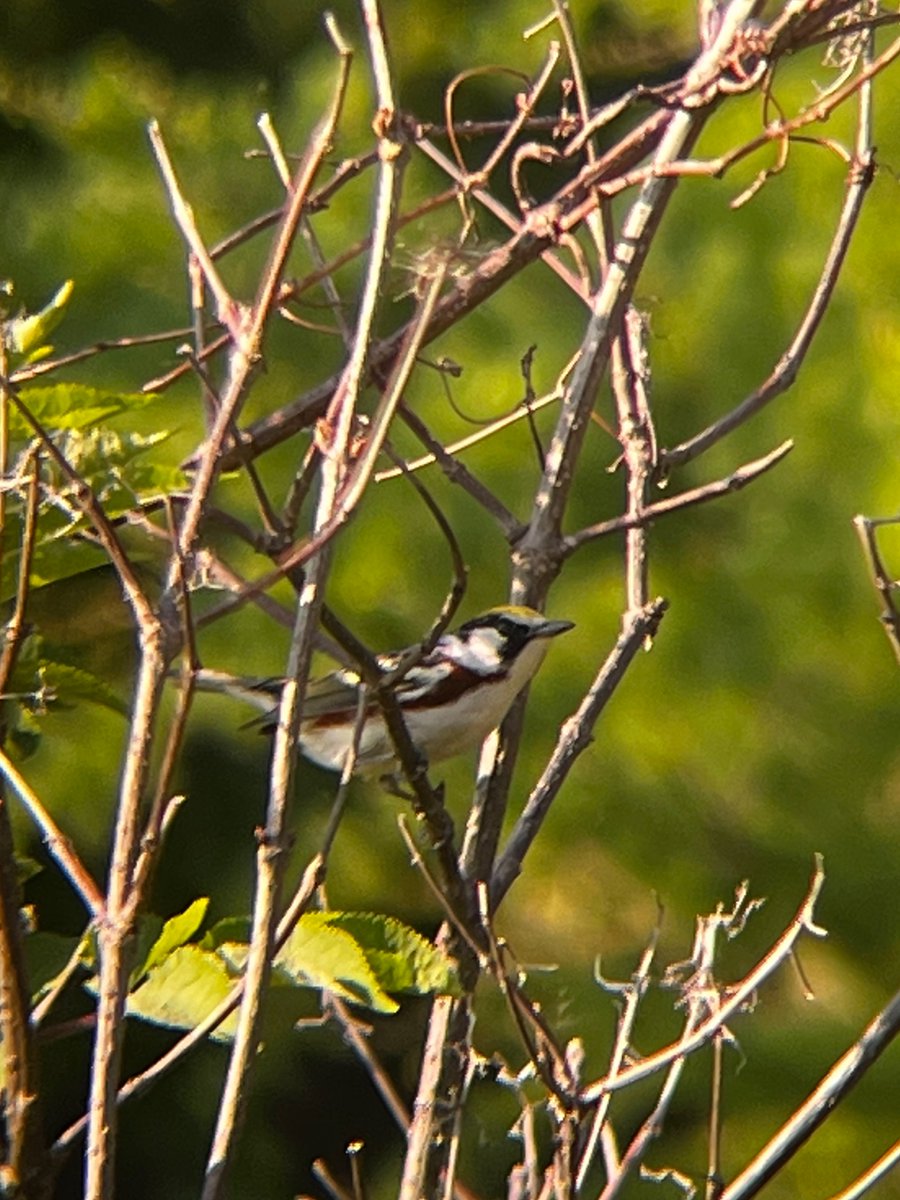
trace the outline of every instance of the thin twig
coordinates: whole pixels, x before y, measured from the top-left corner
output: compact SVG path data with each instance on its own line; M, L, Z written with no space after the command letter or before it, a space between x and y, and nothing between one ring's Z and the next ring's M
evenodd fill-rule
M741 489L777 465L794 447L793 439L788 439L764 457L739 467L727 477L648 505L639 513L626 514L596 524L562 538L561 552L567 556L593 540L621 531L645 526L656 519L690 507L708 502Z
M825 1076L807 1099L737 1177L722 1191L720 1200L748 1200L759 1193L762 1189L805 1143L884 1052L900 1031L900 993L897 993L870 1023L862 1035Z
M25 618L30 587L30 579L37 534L37 522L40 494L40 456L36 448L29 457L31 470L28 478L25 505L25 518L19 556L15 598L13 610L4 630L2 650L0 654L0 696L7 694L26 630ZM0 530L6 527L0 519Z
M332 143L345 94L349 63L344 57L330 108L315 130L296 174L281 224L278 228L253 306L233 346L228 380L222 394L216 420L199 458L196 475L184 513L180 533L181 552L185 562L189 560L212 487L224 465L221 451L237 419L249 376L259 357L263 334L275 302L283 271L314 179ZM238 453L239 464L248 460L242 446Z
M645 510L650 478L657 465L656 441L649 399L649 364L646 347L645 317L633 306L628 306L623 323L624 333L615 339L612 350L611 377L618 415L618 437L623 448L622 461L626 474L626 515L638 516ZM625 532L625 612L643 609L649 599L648 536L647 526L633 526Z
M900 1141L898 1141L851 1185L832 1196L830 1200L861 1200L861 1198L900 1164Z
M721 1174L721 1144L723 1111L722 1107L724 1040L723 1033L719 1030L713 1041L713 1057L710 1096L710 1108L708 1142L708 1158L706 1180L705 1200L718 1200L722 1190L723 1182Z
M615 646L602 665L576 713L564 723L556 746L541 776L518 819L496 864L491 881L492 905L496 908L520 872L525 856L541 828L552 803L577 758L590 743L594 724L646 639L653 636L667 607L667 601L658 599L640 611L634 612L627 617L625 627Z
M6 786L0 786L0 1027L4 1098L2 1115L4 1173L10 1190L27 1196L44 1194L49 1188L41 1086L35 1032L31 1022L31 993L25 956L21 893ZM14 610L6 629L0 668L0 695L6 691L24 633L24 608L27 597L34 544L38 491L39 460L36 452L31 455L32 476L29 484L26 519ZM0 472L5 479L9 469L9 408L14 399L13 386L7 381L8 363L5 331L0 320ZM7 735L5 720L0 731L0 769L9 785L21 784L29 799L36 799L15 771L1 747ZM40 803L29 810L45 819L41 827L46 840L50 834L56 848L62 843ZM6 530L6 490L0 490L0 535ZM63 855L66 862L79 864L73 852ZM4 565L4 550L0 544L0 575Z
M727 414L688 440L662 452L662 461L669 467L682 464L695 458L749 419L766 405L793 385L829 304L861 212L862 203L874 176L874 153L871 146L871 119L868 102L861 105L856 151L848 173L846 195L831 244L809 304L792 341L765 382Z
M9 390L9 399L25 421L34 431L50 458L72 485L76 505L92 524L104 551L115 569L140 629L150 629L156 620L152 606L143 589L131 563L120 542L114 525L107 517L93 490L63 455L48 432L14 391Z
M292 786L298 750L303 698L309 677L313 640L329 566L327 546L311 561L308 578L299 596L274 740L267 816L257 852L257 880L250 942L236 1032L206 1168L201 1200L215 1200L222 1195L247 1102L250 1077L259 1042L265 998L277 934L278 905L291 835ZM305 179L298 179L288 205L288 216L277 239L250 324L261 333L290 244L300 218ZM326 523L332 514L337 489L336 484L346 456L350 426L345 418L337 422L331 460L327 459L316 525ZM349 77L350 54L339 44L341 65L329 114L323 121L308 160L318 160L338 121Z
M48 851L72 885L93 920L101 920L106 910L102 892L78 856L69 838L61 831L40 800L3 750L0 747L0 773L18 796L26 811L37 828Z
M120 349L129 349L139 346L151 345L171 341L181 341L192 334L192 327L187 327L174 330L102 340L80 350L54 358L47 358L18 368L10 374L10 383L20 386L42 376L94 357L108 351Z
M587 1104L597 1102L607 1093L619 1091L668 1067L675 1059L692 1053L708 1043L713 1035L725 1026L731 1017L742 1010L761 985L794 954L797 942L805 932L820 938L825 933L814 921L814 910L824 882L824 873L821 857L816 855L816 864L806 896L790 925L751 971L732 989L713 1014L699 1025L689 1038L684 1038L613 1075L608 1075L583 1089L582 1100ZM727 1196L727 1200L737 1200L737 1196Z
M897 660L900 665L900 612L894 598L898 586L895 578L889 573L879 550L875 531L879 526L900 523L900 518L875 519L859 515L852 519L867 559L875 589L881 601L880 621Z
M656 924L634 974L629 982L623 985L615 986L599 977L599 967L594 971L602 988L624 996L624 1003L618 1022L607 1074L612 1078L619 1072L630 1050L632 1036L641 1001L649 984L649 974L661 932L662 911L659 910ZM602 1097L595 1110L591 1124L591 1128L578 1165L575 1181L576 1191L580 1192L584 1185L598 1147L602 1138L613 1093L607 1093Z
M364 447L343 481L335 506L328 519L312 536L303 539L279 555L279 567L248 585L241 594L229 603L236 605L264 592L305 563L335 537L352 516L374 472L375 463L387 436L391 419L399 404L413 369L430 314L436 304L443 277L439 272L431 281L417 312L417 318L411 325L408 338L395 362L376 413L372 419ZM359 376L348 367L349 377L348 389L359 386ZM350 389L339 393L348 397L357 394Z
M510 278L550 247L563 229L574 227L583 215L569 217L591 192L595 180L616 176L623 165L638 161L660 140L671 117L669 112L655 113L617 145L614 152L602 157L591 171L581 175L540 208L533 210L505 244L490 251L474 271L450 289L436 308L422 340L423 345L429 343L486 300ZM255 457L309 425L322 415L340 383L341 375L336 375L284 407L254 423L243 433L244 449ZM387 370L409 332L405 326L372 346L369 361L370 372ZM232 466L230 455L226 454L222 466Z
M148 127L148 137L169 197L173 217L193 257L199 265L216 302L218 320L226 327L235 345L241 345L245 331L246 311L233 298L222 280L197 228L192 209L183 196L176 174L157 121L152 119Z

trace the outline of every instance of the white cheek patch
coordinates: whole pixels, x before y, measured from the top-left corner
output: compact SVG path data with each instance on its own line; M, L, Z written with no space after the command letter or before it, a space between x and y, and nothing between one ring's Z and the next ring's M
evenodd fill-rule
M503 641L497 630L490 628L470 632L465 641L461 639L454 639L455 645L447 648L448 655L461 666L478 674L488 674L496 672L503 664L500 651Z

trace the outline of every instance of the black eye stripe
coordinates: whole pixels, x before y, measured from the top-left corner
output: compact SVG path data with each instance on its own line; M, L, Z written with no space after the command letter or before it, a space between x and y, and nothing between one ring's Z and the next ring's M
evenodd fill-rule
M486 627L495 629L504 636L508 638L529 633L528 628L518 621L502 613L494 613L469 620L460 626L459 633L469 633Z
M465 637L486 629L493 629L500 635L501 643L496 649L501 661L508 663L515 659L527 643L533 639L534 631L529 625L514 617L502 612L492 612L471 620L460 626L459 635Z

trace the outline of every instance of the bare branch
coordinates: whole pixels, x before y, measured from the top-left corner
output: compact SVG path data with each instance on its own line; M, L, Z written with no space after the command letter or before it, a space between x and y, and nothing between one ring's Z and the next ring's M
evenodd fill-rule
M879 619L884 629L899 664L900 664L900 614L894 596L898 586L897 582L888 571L879 550L875 531L879 526L897 524L900 518L875 519L857 515L853 521L868 561L873 583L881 601L882 607Z
M900 1141L898 1141L849 1187L835 1194L830 1200L858 1200L884 1179L900 1162Z
M726 478L647 505L641 512L625 515L602 522L562 538L562 553L569 555L586 543L619 531L643 527L657 518L693 506L707 502L741 489L778 464L793 448L794 442L789 439L767 455L737 469Z
M91 875L77 854L70 839L61 831L36 794L16 768L4 751L0 748L0 773L16 793L38 830L47 849L80 897L92 919L99 920L105 916L105 905L102 893Z
M869 106L865 103L861 108L856 154L848 173L846 196L825 262L808 307L792 341L767 380L733 410L687 441L662 452L663 462L668 466L679 465L696 457L761 410L767 404L792 386L829 304L861 212L862 203L874 176L874 152L870 143L871 134Z
M647 638L654 636L667 606L667 601L658 598L644 609L628 615L625 620L625 627L614 648L604 662L578 710L563 726L554 751L518 819L494 870L491 882L491 902L495 910L521 870L525 856L537 835L553 801L577 758L590 743L594 725L631 662Z
M863 1034L827 1074L809 1097L739 1175L721 1192L721 1200L745 1200L756 1195L776 1173L800 1148L833 1111L841 1099L854 1087L900 1032L900 993L897 993L867 1027Z
M824 936L824 932L814 921L814 910L824 882L824 873L821 858L817 856L814 872L806 895L790 926L744 979L732 989L713 1014L700 1024L690 1035L612 1076L608 1075L583 1089L582 1100L588 1104L600 1100L605 1094L616 1091L669 1066L675 1059L694 1052L708 1043L718 1030L724 1028L730 1018L745 1007L747 1002L767 979L794 954L796 945L802 935L807 933L817 937ZM726 1200L737 1200L729 1195Z

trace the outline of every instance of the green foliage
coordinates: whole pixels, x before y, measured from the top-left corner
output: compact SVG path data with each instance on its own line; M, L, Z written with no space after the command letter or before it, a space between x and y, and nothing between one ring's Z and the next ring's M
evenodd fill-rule
M190 1029L201 1023L226 999L233 987L235 980L220 956L206 952L196 945L182 945L172 950L151 969L146 978L128 997L127 1014L168 1027ZM233 1037L236 1026L236 1013L231 1013L211 1035L219 1040Z
M10 365L14 367L35 362L48 356L52 351L52 347L46 344L46 339L63 319L74 285L73 280L67 280L57 291L45 307L32 315L23 314L2 323L2 338L9 355Z
M87 487L112 523L143 501L175 493L186 482L180 469L165 464L156 452L172 435L162 428L146 434L129 428L124 433L106 423L117 418L131 422L158 398L151 392L131 392L60 381L48 386L23 386L14 393L15 403L5 399L10 449L15 457L7 490L2 535L3 568L0 598L10 607L15 594L26 594L26 635L17 651L5 705L5 719L11 749L19 760L33 755L40 743L40 719L52 706L91 701L125 716L127 708L109 672L91 669L98 632L109 652L118 633L131 638L131 620L123 621L120 589L114 586L106 602L98 608L97 570L105 577L112 573L94 536L80 541L78 535L92 526L81 499ZM23 313L0 322L0 334L12 368L45 359L52 350L45 340L65 317L74 285L68 280L44 308L33 314ZM25 545L26 513L34 504L33 533ZM84 617L86 605L72 598L87 592L94 611L90 618ZM146 544L135 558L137 571L153 549ZM64 470L53 454L54 449L68 467Z
M305 989L326 990L350 1002L383 1014L395 1014L400 1007L388 992L422 994L454 990L454 971L450 961L414 930L391 917L370 913L313 912L302 916L275 960L275 982ZM218 924L198 941L190 943L206 916L209 900L200 897L183 912L165 922L134 975L136 983L128 998L128 1014L160 1025L189 1029L201 1023L224 1001L247 964L246 923L232 919ZM215 1030L212 1036L225 1041L234 1035L234 1013ZM241 932L245 940L233 940L236 932Z
M124 394L73 383L58 383L44 387L25 387L18 394L18 398L36 422L49 432L56 433L64 430L84 434L100 421L122 414L131 415L157 398L151 393L132 393ZM12 437L24 438L34 436L34 426L14 408L9 422ZM71 448L77 453L79 444L75 441ZM122 450L117 454L121 461Z
M295 983L323 987L353 1002L364 1004L380 1012L396 1012L398 1007L386 992L425 994L456 990L451 962L416 931L391 917L373 913L314 912L303 916L274 962L279 973Z
M654 892L666 901L670 958L686 952L691 918L748 873L761 891L792 901L814 850L824 850L829 873L823 918L835 935L814 962L815 1009L783 987L768 1008L775 1034L756 1033L740 1086L756 1071L800 1093L824 1062L819 1039L796 1037L822 1009L834 1018L833 1043L870 1016L887 986L884 965L900 959L900 927L888 918L900 853L897 819L896 679L849 522L854 511L897 511L897 238L897 87L888 77L877 104L882 163L831 310L795 387L699 463L673 476L668 492L702 483L792 435L796 453L755 490L654 526L651 585L673 602L661 636L612 703L504 911L504 932L524 960L564 964L546 1011L564 1033L595 1027L596 1002L582 966L600 948L626 978L656 916ZM253 63L290 45L295 56L254 78L174 72L159 44L141 47L139 30L81 46L33 81L24 63L41 26L10 5L20 37L4 39L0 107L8 122L0 148L0 196L10 229L4 268L28 296L46 296L63 274L78 278L77 306L65 286L36 313L8 319L5 340L15 366L39 361L61 316L68 349L117 333L184 327L182 251L144 142L143 125L158 116L170 140L201 229L210 242L283 199L267 162L243 160L259 107L269 106L290 150L299 149L328 89L333 63L304 6L265 5L252 19ZM727 205L763 163L754 155L738 178L684 182L636 297L651 316L652 383L660 444L672 444L730 408L763 380L795 331L831 230L825 195L840 201L842 164L824 148L793 146L788 167L736 214ZM95 862L105 858L119 747L105 725L64 713L50 697L124 705L110 671L127 664L134 630L117 581L94 545L70 537L85 528L69 482L41 457L55 500L42 496L28 613L40 633L17 670L13 739L35 750L28 776ZM139 384L172 364L168 350L146 348L94 359L90 382L21 390L26 405L48 405L42 420L113 514L185 484L176 464L202 436L195 387L177 387L150 403ZM328 601L379 649L414 641L431 619L447 580L447 550L403 480L376 486L342 538ZM428 350L462 364L453 399L479 419L507 410L521 398L520 355L536 340L536 385L547 389L572 351L581 309L548 274L532 273ZM552 596L553 612L576 619L579 629L536 683L511 808L518 811L562 719L571 711L619 629L621 543L610 538L570 561ZM439 120L443 84L474 60L534 67L542 48L507 37L546 6L463 6L451 22L439 5L419 5L415 23L386 3L404 106ZM213 867L173 841L160 889L173 912L200 870L243 896L264 800L255 745L245 739L207 793L197 773L187 777L203 837L216 840ZM358 783L334 857L342 907L389 907L425 928L436 915L397 843L391 803ZM643 74L694 50L694 5L657 0L651 5L573 3L596 98L606 98L611 79ZM234 919L195 943L192 933L143 933L158 956L136 991L144 1019L189 1028L230 988L247 924ZM303 936L323 953L283 968L283 975L381 1006L405 986L416 944L379 966L379 937L355 938L351 917ZM507 584L507 546L474 504L431 469L422 472L458 533L471 571L467 612L500 600ZM263 412L300 393L340 359L339 345L293 329L272 338L250 405ZM250 608L223 631L203 630L199 648L208 661L265 675L279 671L283 634ZM524 425L462 456L523 517L538 466ZM616 442L595 426L586 433L590 483L574 501L569 527L614 515L622 504ZM422 370L409 391L440 437L460 437L474 428L447 405L442 378ZM330 253L363 224L369 198L357 190L314 219ZM696 153L712 153L759 128L757 106L715 118ZM25 488L9 495L2 592L16 589ZM298 846L314 846L321 819L321 778L302 769ZM251 243L222 268L239 295L251 296L263 242ZM761 1096L731 1147L765 1136L783 1115ZM774 99L833 77L805 61L779 72ZM471 764L451 763L441 774L458 825L471 785ZM844 1179L853 1150L837 1134L817 1148L821 1171ZM510 93L467 83L466 113L508 112ZM296 459L293 448L262 468L275 496ZM220 753L212 715L194 725L194 752ZM444 231L442 214L417 221L409 240L426 248ZM368 129L371 101L365 79L354 84L351 115ZM234 513L257 520L248 488L226 482ZM350 5L340 15L357 47L364 41ZM214 20L203 36L204 62L216 62ZM683 1150L696 1157L689 1130L699 1111L683 1114ZM67 6L48 5L56 46ZM274 1136L262 1117L255 1134L266 1158ZM155 5L154 20L175 20L186 6ZM550 408L537 419L545 447L556 415ZM503 233L482 216L483 250ZM153 574L152 547L139 544L133 555ZM250 576L261 561L228 545ZM85 665L106 644L115 663ZM230 967L215 947L237 945ZM893 1112L889 1085L878 1116ZM32 437L12 412L15 436ZM409 188L427 191L411 167ZM38 722L54 736L37 745Z

